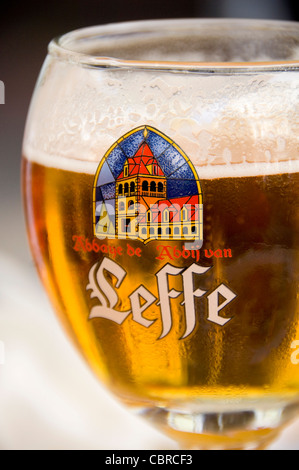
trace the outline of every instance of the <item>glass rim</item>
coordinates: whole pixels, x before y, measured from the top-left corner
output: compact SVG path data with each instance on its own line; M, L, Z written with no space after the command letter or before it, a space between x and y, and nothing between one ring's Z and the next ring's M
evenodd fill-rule
M172 72L232 73L249 72L299 70L299 23L295 21L280 20L229 18L183 18L181 19L162 19L119 22L86 27L74 30L53 39L48 46L48 54L60 60L81 66L94 68L117 69L162 70ZM120 41L124 35L159 33L166 38L167 33L174 32L175 27L190 33L190 28L198 27L198 31L204 32L204 29L214 27L222 28L230 32L236 27L247 28L253 32L259 30L283 32L296 32L298 39L298 59L238 61L202 61L162 60L128 59L105 54L93 54L83 51L76 50L72 45L78 45L84 41L92 40L103 41L110 38Z

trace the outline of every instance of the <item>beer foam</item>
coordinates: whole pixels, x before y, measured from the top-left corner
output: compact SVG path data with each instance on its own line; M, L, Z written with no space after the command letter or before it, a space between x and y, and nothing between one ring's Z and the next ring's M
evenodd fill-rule
M141 126L147 125L157 129L176 143L187 155L197 169L200 178L218 178L232 176L250 176L298 171L299 149L299 124L298 101L299 77L297 70L249 70L245 72L234 71L209 73L205 72L153 70L132 69L128 66L93 67L64 60L57 60L56 56L48 55L35 90L27 120L23 145L23 153L27 159L50 167L90 174L94 174L100 161L112 145L125 134Z
M280 162L278 161L270 163L269 162L230 164L203 166L194 165L200 179L212 179L245 177L266 176L290 173L299 173L299 159ZM90 161L67 158L57 155L49 155L45 153L32 151L28 148L24 150L24 157L31 162L51 168L61 170L91 175L95 175L99 164L99 162Z

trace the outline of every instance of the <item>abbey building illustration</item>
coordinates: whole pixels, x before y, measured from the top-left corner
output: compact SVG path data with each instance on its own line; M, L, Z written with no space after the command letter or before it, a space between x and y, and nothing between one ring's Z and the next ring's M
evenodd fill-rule
M114 234L116 238L124 238L139 239L145 242L155 239L168 240L202 240L202 197L197 174L193 168L191 163L179 148L171 141L154 129L144 126L118 142L111 152L118 153L120 162L116 169L114 157L109 164L109 154L106 160L107 168L102 171L107 181L108 168L114 180L103 185L104 178L100 178L101 170L96 179L96 188L95 233L100 238ZM133 141L134 145L126 145L130 136ZM119 154L119 147L124 155ZM135 139L137 131L139 139Z

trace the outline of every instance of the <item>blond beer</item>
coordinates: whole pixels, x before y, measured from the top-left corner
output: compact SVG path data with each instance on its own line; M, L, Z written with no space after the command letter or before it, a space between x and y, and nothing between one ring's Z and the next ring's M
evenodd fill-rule
M94 237L91 217L93 202L93 175L46 167L25 159L23 171L28 228L33 252L42 278L60 315L78 346L93 368L116 394L133 405L154 401L168 406L172 402L196 401L201 397L251 399L266 395L280 399L293 394L299 385L299 370L291 362L291 344L298 336L298 304L297 295L299 270L298 235L299 173L266 175L233 178L201 179L202 191L206 195L204 215L204 244L200 250L183 250L183 242L173 241L162 242L155 240L145 245L138 241L113 239L98 240ZM189 337L182 339L187 324L184 316L182 278L178 276L169 276L170 287L182 293L178 298L171 300L172 327L165 337L160 338L163 329L161 311L157 301L143 314L151 325L144 327L129 314L121 325L107 318L89 319L92 306L100 302L88 294L89 273L93 264L101 262L105 257L122 266L127 275L117 290L112 274L106 273L108 282L116 289L119 299L116 309L123 312L131 310L129 296L141 283L158 299L156 274L168 263L179 268L197 264L210 269L205 275L194 275L194 285L210 294L221 282L237 294L231 304L224 308L222 317L230 320L225 326L209 321L208 302L205 296L195 299L196 325Z

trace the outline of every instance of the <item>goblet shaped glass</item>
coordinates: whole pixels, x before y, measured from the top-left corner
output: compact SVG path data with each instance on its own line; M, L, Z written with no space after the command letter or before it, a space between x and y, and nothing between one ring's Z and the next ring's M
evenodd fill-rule
M66 330L101 381L122 402L189 449L261 449L268 445L289 422L297 416L299 400L298 330L299 228L299 122L298 117L299 61L299 27L295 22L213 19L147 21L106 25L74 31L52 41L34 93L28 116L23 145L23 190L30 245L41 279Z

